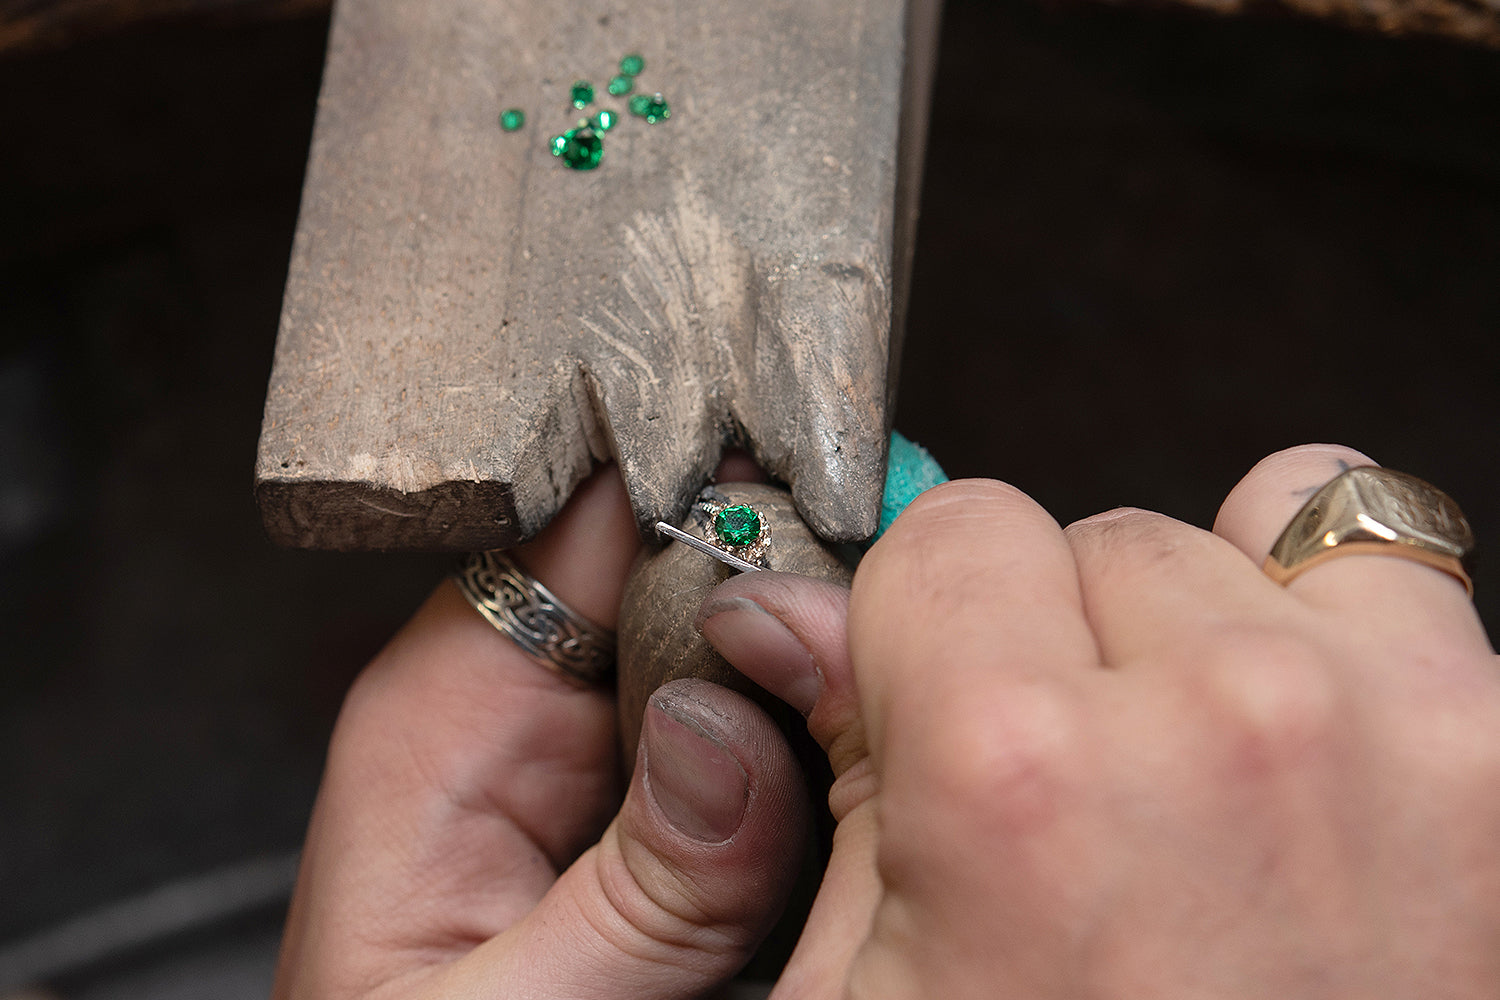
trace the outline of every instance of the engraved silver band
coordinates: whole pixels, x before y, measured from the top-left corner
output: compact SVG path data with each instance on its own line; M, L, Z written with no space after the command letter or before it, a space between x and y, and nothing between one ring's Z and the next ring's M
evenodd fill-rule
M472 606L534 661L574 682L592 686L609 682L615 665L615 634L599 627L573 611L502 551L472 552L453 575L455 583Z

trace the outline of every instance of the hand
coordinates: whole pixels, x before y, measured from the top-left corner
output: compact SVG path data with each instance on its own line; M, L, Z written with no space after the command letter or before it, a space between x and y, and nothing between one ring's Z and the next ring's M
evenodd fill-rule
M773 574L745 574L718 587L701 611L703 631L735 666L803 711L839 775L830 800L840 824L828 880L777 996L850 997L1488 998L1500 993L1500 670L1461 583L1438 571L1399 558L1354 555L1330 561L1279 587L1259 570L1271 543L1312 491L1364 456L1321 445L1280 453L1259 464L1226 499L1212 534L1146 511L1118 510L1062 528L1016 489L984 480L948 484L920 497L865 559L848 597L834 588Z
M797 766L772 722L751 702L722 688L691 680L665 685L650 701L635 777L620 802L614 701L607 691L577 688L529 659L471 608L451 583L445 583L363 674L350 692L333 738L284 941L274 995L279 998L559 997L622 1000L697 996L737 972L778 914L799 866L807 824L805 795ZM639 542L619 477L610 469L584 484L550 527L519 554L527 569L581 615L613 628L623 583Z

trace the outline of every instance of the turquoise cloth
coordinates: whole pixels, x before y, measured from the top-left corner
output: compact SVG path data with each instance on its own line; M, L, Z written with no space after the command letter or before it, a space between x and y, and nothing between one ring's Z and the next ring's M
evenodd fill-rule
M948 481L948 477L940 466L925 449L893 430L890 440L887 475L884 490L880 523L874 538L878 538L885 533L900 513L921 493L934 486Z

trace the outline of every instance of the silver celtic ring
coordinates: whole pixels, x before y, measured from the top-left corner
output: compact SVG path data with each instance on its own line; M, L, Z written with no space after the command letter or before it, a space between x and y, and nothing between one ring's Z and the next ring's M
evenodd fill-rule
M567 607L561 600L501 550L471 553L452 577L469 603L497 629L508 636L532 660L572 681L589 686L608 683L615 667L615 636Z

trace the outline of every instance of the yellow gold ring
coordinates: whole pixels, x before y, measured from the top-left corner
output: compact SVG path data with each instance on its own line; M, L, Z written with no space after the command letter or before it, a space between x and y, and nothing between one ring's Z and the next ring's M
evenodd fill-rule
M1432 485L1408 474L1373 466L1348 469L1318 490L1293 518L1274 545L1262 568L1274 580L1283 586L1308 569L1337 556L1363 553L1403 557L1439 569L1461 580L1472 597L1473 587L1466 565L1474 544L1472 529L1455 501Z

